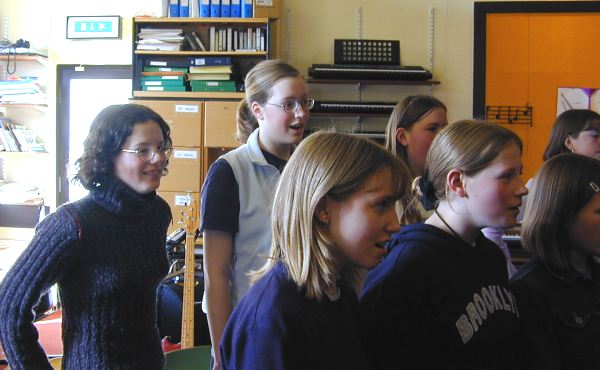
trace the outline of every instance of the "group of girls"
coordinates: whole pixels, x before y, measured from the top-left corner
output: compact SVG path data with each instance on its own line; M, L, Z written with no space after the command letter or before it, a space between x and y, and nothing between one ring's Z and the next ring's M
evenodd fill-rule
M508 259L501 249L482 234L481 229L501 230L514 227L528 189L521 178L523 145L518 136L508 129L482 122L462 121L447 126L446 107L433 97L412 96L399 103L388 124L386 146L392 157L379 153L380 159L370 165L371 154L382 150L375 145L343 134L315 133L295 148L276 188L272 207L266 207L265 220L271 219L271 243L265 265L247 276L255 283L234 309L221 337L217 366L226 369L348 368L352 369L439 368L481 369L530 367L543 369L551 362L557 368L596 368L598 335L593 333L599 304L588 306L596 295L594 247L598 245L598 206L596 197L599 147L597 114L586 110L578 113L589 116L579 128L570 128L559 138L561 151L578 153L561 155L546 164L536 176L524 226L523 244L537 256L509 283ZM557 309L547 294L555 291L553 284L540 290L526 278L527 272L541 269L556 279L553 264L542 256L562 256L574 276L589 284L588 295L570 311L559 313L582 325L583 330L565 333L565 327L553 314ZM570 214L553 205L563 193L545 185L558 178L567 179L579 178L587 188L564 190L579 200L571 202ZM534 228L553 229L555 244L529 239ZM373 269L367 274L358 303L350 286L361 286L361 269ZM305 95L287 94L299 114ZM561 163L568 173L559 175L549 169L553 162ZM272 89L258 105L265 108L278 91ZM363 147L358 156L343 147L350 146ZM554 336L538 329L540 317L547 318L542 326ZM533 207L545 197L547 208ZM541 249L553 246L557 251L549 253ZM562 117L557 120L554 130L560 129ZM256 113L261 131L265 124ZM275 101L280 107L289 101ZM572 358L585 353L577 362ZM394 220L388 218L398 211Z
M213 346L213 369L514 369L519 367L593 369L599 367L600 271L594 257L600 253L600 170L597 114L577 128L559 129L558 119L552 135L560 150L583 154L561 154L547 160L532 182L523 225L523 244L536 256L509 281L505 258L500 248L482 235L482 228L504 229L515 226L526 188L521 179L523 142L510 130L483 122L462 121L447 125L446 107L434 98L413 95L399 104L388 125L387 149L367 140L342 133L318 132L302 140L313 101L299 72L280 60L259 62L248 74L245 83L246 97L238 107L238 139L243 145L213 163L202 188L202 230L204 238L205 303ZM164 241L169 215L167 205L154 193L166 171L171 145L167 124L147 108L131 104L108 108L98 116L86 143L77 178L91 191L86 199L61 207L41 223L32 242L0 286L0 338L12 368L49 368L33 327L31 309L42 292L55 282L59 285L64 308L65 369L160 369L164 363L156 327L156 286L166 271Z

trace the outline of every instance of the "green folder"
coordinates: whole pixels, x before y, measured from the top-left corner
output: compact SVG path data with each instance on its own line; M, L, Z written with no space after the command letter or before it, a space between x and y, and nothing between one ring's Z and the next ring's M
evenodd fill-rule
M190 85L194 87L234 87L235 89L235 81L221 81L199 80L192 80L191 82L190 80Z
M183 75L179 75L181 76L143 76L141 77L141 81L183 81Z
M169 85L165 86L142 86L142 90L145 91L186 91L186 90L185 86L174 86Z

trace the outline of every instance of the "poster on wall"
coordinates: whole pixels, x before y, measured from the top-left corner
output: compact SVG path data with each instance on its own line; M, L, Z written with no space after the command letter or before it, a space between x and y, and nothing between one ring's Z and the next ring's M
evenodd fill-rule
M562 87L558 88L557 101L557 116L566 110L577 109L589 109L594 111L600 113L600 88L582 88Z

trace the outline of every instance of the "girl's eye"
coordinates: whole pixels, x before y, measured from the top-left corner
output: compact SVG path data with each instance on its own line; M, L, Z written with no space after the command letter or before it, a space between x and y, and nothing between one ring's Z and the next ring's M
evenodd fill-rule
M383 201L378 204L378 208L381 210L385 210L391 206L394 202L388 199Z

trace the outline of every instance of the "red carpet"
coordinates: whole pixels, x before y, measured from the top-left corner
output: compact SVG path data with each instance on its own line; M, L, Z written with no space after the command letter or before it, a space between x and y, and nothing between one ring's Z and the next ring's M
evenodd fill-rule
M39 340L47 355L51 357L62 355L61 325L62 321L61 311L59 310L41 320L35 323L37 329L39 334ZM5 359L4 353L0 347L0 361ZM1 364L0 369L2 369Z

